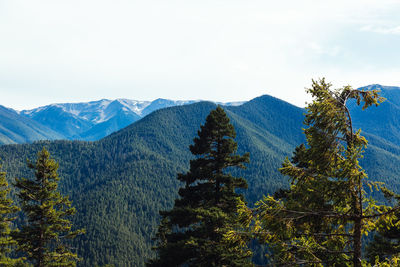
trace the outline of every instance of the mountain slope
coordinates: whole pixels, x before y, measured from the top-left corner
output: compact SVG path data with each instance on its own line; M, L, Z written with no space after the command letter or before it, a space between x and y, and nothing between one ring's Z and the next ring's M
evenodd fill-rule
M29 118L34 120L49 128L53 129L63 136L64 139L69 139L74 136L78 136L82 132L84 132L90 129L92 125L90 122L83 119L72 113L65 112L63 108L58 106L49 106L38 111L30 114Z
M392 87L377 85L369 85L360 89L373 90L371 89L381 90L380 95L387 99L377 107L373 106L363 111L359 108L356 108L354 103L349 107L354 121L354 125L356 128L360 128L365 132L378 136L396 145L400 145L400 87Z
M140 114L140 112L152 102L148 101L139 101L124 99L118 99L114 100L102 99L102 100L78 103L65 103L53 104L37 108L30 110L24 110L20 113L29 117L43 117L37 114L42 112L47 109L56 107L62 110L63 112L74 115L79 118L83 120L87 121L93 124L101 123L109 119L113 116L113 113L118 112L119 109L124 108L136 114Z
M63 137L63 136L38 123L33 120L20 115L13 110L4 107L0 105L0 144L4 144L21 143L31 142L35 140L59 139Z
M113 115L113 117L103 122L94 125L88 130L78 135L80 136L75 138L82 140L98 140L104 137L129 125L134 122L139 120L141 117L133 113L128 112L125 110L121 109Z
M63 135L65 139L95 140L99 139L140 119L142 117L135 113L151 103L121 99L112 101L104 99L102 100L83 103L76 103L54 104L42 107L32 110L25 110L20 113L53 129Z

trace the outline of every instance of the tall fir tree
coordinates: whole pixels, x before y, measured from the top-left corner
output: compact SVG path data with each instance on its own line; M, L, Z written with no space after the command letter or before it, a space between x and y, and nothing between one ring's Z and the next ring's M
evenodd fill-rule
M207 116L205 123L198 132L198 137L194 138L194 144L190 146L190 151L196 158L190 161L190 170L184 174L178 174L178 179L186 184L179 191L179 198L175 200L175 204L172 210L160 212L162 219L157 235L157 258L149 262L148 266L243 266L250 265L250 259L251 253L247 247L241 243L230 243L225 241L225 236L230 230L241 228L241 222L239 221L237 203L243 200L243 196L235 190L247 188L247 182L242 178L235 177L229 173L235 168L245 168L244 163L249 163L249 154L247 153L242 156L237 154L237 143L233 140L236 136L234 128L224 110L219 106Z
M13 201L8 197L10 190L8 183L6 179L6 173L1 171L0 172L0 266L18 266L22 265L22 259L10 258L11 248L16 246L16 241L11 237L11 233L10 224L14 219L13 214L20 210L17 206L13 205ZM1 164L0 167L1 170Z
M71 206L71 202L66 196L62 196L57 190L60 179L57 172L58 164L50 156L49 152L44 148L38 154L36 164L28 162L28 167L35 171L35 178L31 179L21 178L16 180L15 186L20 190L17 196L19 197L22 209L27 218L27 224L22 226L20 231L15 233L15 237L18 242L19 250L25 252L29 261L33 263L35 267L50 266L76 266L78 256L62 241L65 239L71 239L84 231L82 230L71 231L72 224L68 217L75 214L76 210Z
M363 109L367 108L372 105L377 105L383 100L376 90L368 91L355 90L348 86L335 90L330 89L331 85L322 80L313 82L312 88L307 90L314 98L313 102L308 105L305 121L305 132L307 144L298 146L295 151L292 160L286 159L281 169L281 173L289 177L291 184L290 189L277 192L274 196L268 196L258 203L255 211L256 219L254 230L259 238L268 243L273 252L273 262L278 265L289 266L301 265L308 266L352 266L359 267L363 265L362 248L362 236L373 230L384 222L393 221L394 217L394 209L384 205L378 205L375 200L366 195L365 188L388 191L381 184L367 180L367 175L359 164L363 151L367 144L366 139L360 134L360 130L354 130L347 102L353 100L359 105L363 102Z

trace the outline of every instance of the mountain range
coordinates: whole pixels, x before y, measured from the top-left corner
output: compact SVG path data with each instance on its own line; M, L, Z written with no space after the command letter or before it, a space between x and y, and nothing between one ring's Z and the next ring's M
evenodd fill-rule
M93 141L98 140L118 130L123 128L156 110L167 107L184 105L199 102L199 100L180 101L164 99L157 99L153 101L139 101L127 99L118 99L114 100L102 99L103 100L78 103L69 103L53 104L19 112L0 106L0 144L25 143L40 140L56 140L60 139ZM231 102L224 105L238 105L243 102Z
M59 173L61 177L60 190L69 195L77 209L77 215L72 218L76 228L85 228L87 233L73 241L73 245L82 259L79 266L94 266L108 264L119 266L144 266L145 260L153 255L151 250L152 242L159 220L158 212L172 207L180 184L176 178L177 173L184 172L188 169L189 161L192 157L188 148L208 113L217 106L214 102L197 102L192 104L159 109L122 129L95 142L61 140L35 142L31 144L7 145L0 146L0 157L10 183L16 177L29 177L33 175L26 166L26 158L34 160L37 152L45 146L60 165ZM290 157L295 147L305 141L302 129L305 110L273 97L265 95L237 106L223 106L237 131L238 153L250 152L250 163L246 169L234 173L247 179L249 186L244 192L247 201L251 206L264 195L272 193L278 189L288 187L289 180L277 171L285 157ZM400 181L397 176L400 172L400 136L398 132L398 115L400 104L400 89L373 85L366 89L382 89L382 95L388 99L379 108L372 107L364 111L350 103L350 107L355 127L363 129L363 133L369 141L362 164L371 179L382 181L395 191L400 192Z

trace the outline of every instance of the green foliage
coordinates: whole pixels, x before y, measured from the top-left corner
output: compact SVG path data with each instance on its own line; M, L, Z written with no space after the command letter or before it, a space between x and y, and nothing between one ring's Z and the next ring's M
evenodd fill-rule
M233 126L223 109L219 106L207 116L205 123L198 132L198 137L194 138L194 144L190 146L190 152L197 157L190 161L190 169L187 173L178 175L178 179L185 184L179 190L179 198L175 200L175 204L172 210L160 212L163 218L157 234L157 245L156 249L158 257L150 262L149 266L177 266L184 265L207 266L243 266L250 265L249 259L251 252L242 244L226 242L224 236L230 231L241 228L241 224L237 215L237 202L244 197L240 194L236 193L236 189L247 189L247 182L242 178L235 177L228 171L234 168L246 168L243 164L249 162L249 154L247 153L242 156L237 154L237 143L233 140L236 136Z
M367 234L384 222L390 222L394 219L393 210L389 207L377 204L375 200L366 196L365 188L378 190L382 189L381 183L368 181L366 173L359 164L364 149L367 143L366 139L360 135L360 131L354 132L351 117L345 102L351 99L355 99L358 105L364 102L363 109L373 105L378 105L383 99L378 96L378 91L364 91L354 90L348 86L332 91L329 84L323 79L318 82L314 81L311 89L306 90L313 96L314 101L308 105L306 117L304 123L307 146L301 145L296 148L292 159L285 160L280 170L282 174L290 177L291 186L289 190L281 190L273 196L269 196L258 202L255 212L257 221L254 226L254 232L273 248L275 262L279 264L306 265L310 264L318 266L327 265L336 265L343 266L351 262L355 266L361 266L362 236Z
M376 257L373 261L372 259L372 263L365 260L362 261L362 266L365 267L387 267L400 266L400 258L398 254L396 255L395 255L389 259L387 259L379 260L379 257Z
M400 210L400 195L394 193L390 191L386 190L384 193L389 202L396 201L396 209L394 213L395 217L393 220L387 221L382 222L377 229L372 241L368 245L366 249L368 259L371 264L377 260L380 261L385 261L394 259L396 256L400 255Z
M5 172L0 172L0 266L14 266L22 263L22 259L15 259L10 257L11 250L11 246L15 246L16 242L11 236L10 224L14 219L14 217L10 217L10 215L14 215L19 209L19 208L13 205L13 201L8 197L10 190L8 184L6 180L6 176Z
M35 171L35 179L28 179L24 178L16 179L15 186L20 190L18 194L22 209L27 218L27 224L22 226L20 231L18 231L14 234L15 238L18 242L19 250L25 252L29 260L36 266L75 266L78 259L77 254L72 252L67 245L62 242L63 239L71 239L84 232L81 230L71 231L72 225L68 218L76 212L75 208L71 208L71 202L68 198L63 196L57 191L58 183L60 179L57 173L58 165L50 156L49 152L44 148L38 154L36 164L28 162L28 167Z

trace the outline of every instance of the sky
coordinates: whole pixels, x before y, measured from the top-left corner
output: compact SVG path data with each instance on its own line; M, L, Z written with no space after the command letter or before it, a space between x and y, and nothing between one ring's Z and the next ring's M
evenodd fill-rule
M83 102L94 100L124 98L140 100L153 100L157 98L180 100L245 101L267 93L298 106L304 106L309 99L304 88L311 86L311 79L325 78L336 88L346 85L357 87L373 84L400 86L400 1L386 0L283 0L277 1L259 0L144 0L140 1L130 0L34 0L0 0L0 104L17 110L28 109L52 103Z

